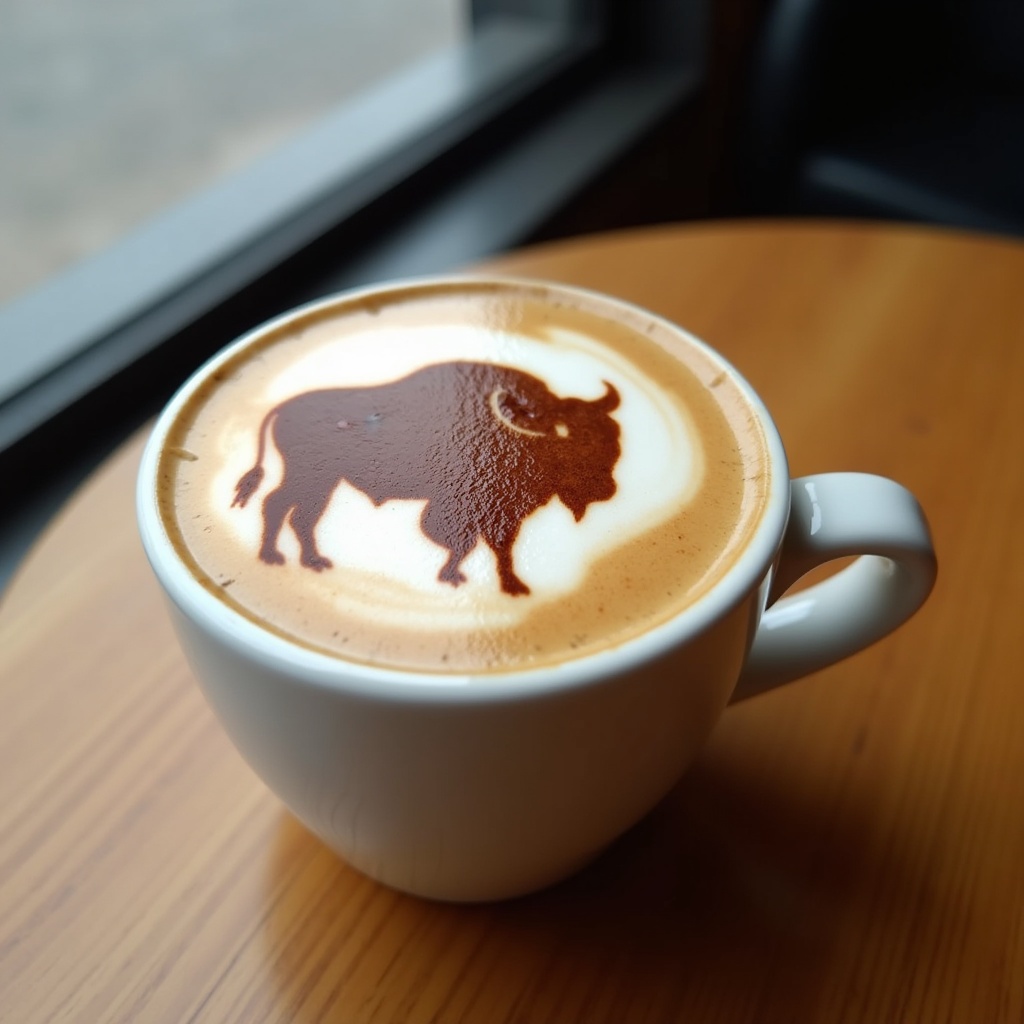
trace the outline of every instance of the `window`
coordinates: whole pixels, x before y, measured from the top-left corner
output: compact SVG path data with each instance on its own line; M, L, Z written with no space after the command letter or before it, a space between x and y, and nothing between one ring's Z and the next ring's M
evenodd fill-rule
M464 39L467 28L460 0L382 0L360 4L325 0L179 0L173 3L150 0L51 0L41 4L0 0L0 190L0 303L9 301L71 264L111 244L141 222L193 192L236 171L293 136L345 100L439 50L453 48Z

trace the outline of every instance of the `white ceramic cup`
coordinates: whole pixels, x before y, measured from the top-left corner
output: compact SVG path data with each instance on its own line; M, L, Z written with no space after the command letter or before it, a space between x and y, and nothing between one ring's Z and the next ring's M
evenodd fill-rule
M234 352L295 314L287 314L235 343L200 369L170 402L155 426L142 460L136 498L143 546L166 596L185 653L212 708L247 762L299 819L354 867L391 887L432 898L473 902L515 896L552 884L582 866L647 813L678 781L727 705L835 663L887 635L920 608L935 582L936 562L925 518L914 496L892 480L858 473L832 473L790 480L782 441L760 399L724 358L714 356L739 386L764 427L772 483L765 513L743 552L712 590L669 621L613 649L541 669L486 676L421 674L355 664L294 644L237 613L202 587L179 558L161 520L157 500L157 465L169 428L195 390ZM789 598L779 595L812 567L849 554L861 556L836 575ZM692 344L707 347L675 326Z

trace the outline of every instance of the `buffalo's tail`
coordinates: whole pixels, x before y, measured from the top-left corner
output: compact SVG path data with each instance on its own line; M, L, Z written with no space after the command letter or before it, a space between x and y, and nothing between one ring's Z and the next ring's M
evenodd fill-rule
M252 495L257 491L264 477L263 461L265 450L266 431L271 420L278 413L278 407L274 407L266 414L259 428L257 457L254 465L239 480L236 485L236 494L231 506L244 507Z

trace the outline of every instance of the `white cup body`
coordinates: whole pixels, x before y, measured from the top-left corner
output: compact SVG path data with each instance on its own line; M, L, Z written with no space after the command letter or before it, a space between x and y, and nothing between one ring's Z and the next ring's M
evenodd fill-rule
M669 622L616 648L545 669L478 677L423 675L357 665L292 643L236 613L199 584L181 561L161 520L157 499L157 466L167 432L195 389L256 332L234 344L199 370L163 411L144 454L138 485L138 519L146 554L169 600L173 621L190 664L213 710L247 762L297 817L354 867L391 887L433 898L468 902L520 895L565 877L600 852L666 795L699 750L733 693L765 605L770 577L789 515L790 488L785 454L777 432L761 401L726 360L714 356L742 389L764 429L770 484L766 507L745 549L712 590Z
M175 607L173 618L187 657L211 706L246 761L298 818L355 868L397 889L441 900L478 901L519 895L560 880L588 861L644 815L669 791L702 745L729 700L760 605L754 590L699 637L651 660L580 685L548 688L537 686L519 696L473 699L487 681L469 681L466 692L439 701L430 693L377 697L358 683L358 666L340 666L332 683L310 677L286 664L273 664L203 620Z

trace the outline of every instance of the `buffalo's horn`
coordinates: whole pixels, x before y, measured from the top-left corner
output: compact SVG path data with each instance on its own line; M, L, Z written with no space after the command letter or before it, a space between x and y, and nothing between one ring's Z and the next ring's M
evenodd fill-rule
M606 391L604 395L597 399L589 403L593 407L597 410L605 413L609 413L615 410L620 404L621 399L618 391L613 385L604 380Z
M513 431L527 436L536 437L545 436L543 431L538 431L520 426L512 421L501 406L501 399L506 394L506 390L502 388L497 388L489 395L489 405L496 419L504 426Z

